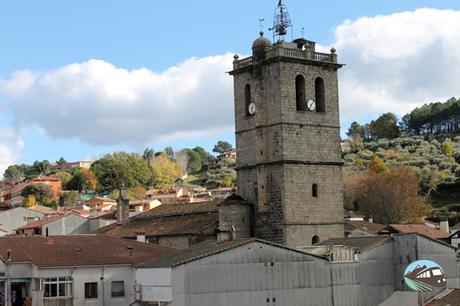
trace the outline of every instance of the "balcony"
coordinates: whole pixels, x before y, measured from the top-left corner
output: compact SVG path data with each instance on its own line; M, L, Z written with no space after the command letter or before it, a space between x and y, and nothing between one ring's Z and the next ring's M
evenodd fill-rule
M266 59L281 57L300 59L320 62L331 63L337 63L337 55L334 53L326 54L328 53L321 53L309 50L305 50L290 48L286 48L282 46L275 46L274 46L266 52ZM234 69L239 69L248 66L252 65L253 61L253 57L252 56L245 58L239 60L234 60Z

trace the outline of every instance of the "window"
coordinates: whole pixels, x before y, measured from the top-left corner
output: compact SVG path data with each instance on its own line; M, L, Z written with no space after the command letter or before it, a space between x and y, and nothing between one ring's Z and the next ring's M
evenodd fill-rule
M114 297L124 297L125 295L124 285L124 281L112 281L111 284L111 296Z
M298 75L295 80L296 94L296 107L297 111L306 111L307 109L306 101L305 88L305 79L302 75Z
M251 87L248 83L245 87L245 104L246 114L247 116L251 116L250 112L249 111L249 106L251 103Z
M315 198L319 197L318 196L318 184L313 184L312 187L312 196Z
M315 95L316 107L316 111L321 113L325 112L325 93L324 82L322 78L318 76L315 80Z
M93 282L89 283L85 283L85 298L89 299L90 298L97 298L98 294L97 282Z
M56 297L71 297L72 295L72 281L70 277L61 277L57 278L46 278L43 280L44 292L44 297L51 297L49 298Z
M432 275L435 276L439 276L443 274L441 270L439 269L436 269L432 270Z
M316 244L320 242L320 239L318 235L314 235L312 238L312 245Z

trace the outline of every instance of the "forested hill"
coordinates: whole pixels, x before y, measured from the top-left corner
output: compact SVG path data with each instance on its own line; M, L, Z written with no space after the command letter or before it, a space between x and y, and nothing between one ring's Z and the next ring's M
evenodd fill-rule
M357 122L353 122L347 132L347 134L350 138L354 138L358 137L365 141L369 141L383 139L393 139L402 136L412 136L416 135L433 136L440 135L442 139L446 134L451 136L460 134L460 99L452 98L445 102L428 103L420 107L416 108L409 113L403 116L399 122L395 114L389 113L383 114L377 119L365 124L361 124Z
M419 182L419 194L431 207L431 216L447 218L453 223L460 222L460 99L453 98L443 103L430 103L415 109L400 120L393 113L387 113L372 121L364 124L353 122L347 132L348 138L343 146L343 158L345 165L345 182L347 182L347 176L354 179L358 176L366 176L370 168L377 167L377 171L388 172L399 167L407 167L414 170ZM352 206L357 203L347 203ZM358 187L356 193L360 192ZM404 179L401 184L405 184Z
M414 135L427 134L450 133L460 133L460 99L451 98L451 99L443 103L439 102L426 104L413 110L413 111L406 115L402 119L402 126L406 133Z

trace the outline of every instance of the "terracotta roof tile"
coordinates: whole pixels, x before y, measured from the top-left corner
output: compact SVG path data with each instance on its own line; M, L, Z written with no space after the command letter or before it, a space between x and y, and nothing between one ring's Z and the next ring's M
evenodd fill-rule
M7 249L11 250L12 262L30 262L40 267L82 266L101 265L134 264L140 264L171 253L176 250L170 248L118 238L101 235L97 236L93 235L71 235L67 236L33 237L27 237L9 236L0 238L0 258L5 261L7 257Z
M391 224L387 227L385 227L390 229L399 233L417 233L428 237L434 239L444 239L449 237L450 233L431 228L423 224Z
M375 234L376 235L387 226L382 224L376 223L372 223L365 221L347 221L346 219L345 224L345 230L347 231L351 231L355 229L357 229L365 231L371 234Z
M167 236L193 234L197 234L199 233L208 236L215 235L215 232L218 226L218 221L219 217L217 212L209 212L207 213L191 214L167 216L156 218L146 218L136 219L137 216L132 218L124 225L112 224L104 227L94 232L97 234L103 234L120 237L133 238L141 233L147 236Z

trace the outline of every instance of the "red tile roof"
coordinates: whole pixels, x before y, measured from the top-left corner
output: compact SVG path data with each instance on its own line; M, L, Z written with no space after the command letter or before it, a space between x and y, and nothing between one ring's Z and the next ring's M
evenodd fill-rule
M444 239L449 237L450 233L438 230L427 226L423 224L391 224L386 228L388 228L399 233L417 233L428 237L434 239Z
M178 204L162 205L130 218L129 222L123 225L111 224L96 231L97 234L104 234L128 238L134 238L141 232L147 236L163 236L180 235L197 234L213 236L218 226L219 215L216 201L207 203L191 204Z
M352 231L355 229L361 230L369 233L372 234L376 235L382 230L386 227L386 225L364 221L350 221L346 220L345 223L345 230L348 231Z
M55 215L32 222L16 229L17 231L21 230L25 230L37 228L41 228L45 225L49 223L60 219L64 217L64 215Z
M171 253L175 250L174 249L157 245L101 235L69 235L69 236L31 237L25 237L9 236L0 238L0 257L4 262L7 258L7 250L11 250L11 262L30 262L39 267L89 266L98 265L109 265L140 264Z

